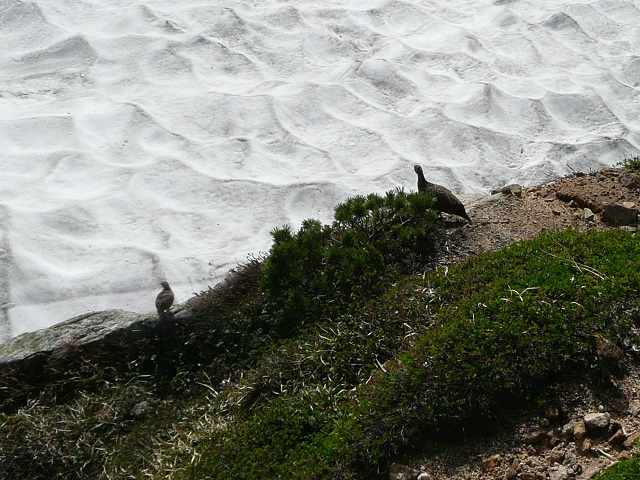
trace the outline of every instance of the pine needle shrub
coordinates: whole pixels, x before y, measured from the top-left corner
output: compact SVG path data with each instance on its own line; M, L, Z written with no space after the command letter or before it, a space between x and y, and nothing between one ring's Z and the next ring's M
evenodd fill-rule
M331 225L322 225L318 220L306 219L296 234L287 226L272 230L273 245L264 263L261 287L279 321L278 327L285 332L292 330L307 318L335 315L364 294L379 292L385 281L400 274L409 273L425 265L434 254L443 230L437 219L437 213L430 209L435 199L424 193L405 193L401 188L387 192L385 196L373 194L353 197L335 207L334 220Z
M631 172L636 173L640 172L640 156L636 156L636 157L626 159L621 162L620 163L619 161L617 165L622 167L626 169L627 171Z

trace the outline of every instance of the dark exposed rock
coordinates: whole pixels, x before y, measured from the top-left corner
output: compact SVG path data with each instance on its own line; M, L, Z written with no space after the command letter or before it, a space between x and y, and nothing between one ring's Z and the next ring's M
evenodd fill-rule
M628 173L623 175L620 181L621 186L631 189L640 189L640 173Z
M627 436L623 428L620 428L609 438L608 443L612 445L619 445L624 443L627 438Z
M637 208L632 208L619 204L608 204L604 206L602 214L602 220L605 224L613 226L634 225L638 224L638 216L639 212Z

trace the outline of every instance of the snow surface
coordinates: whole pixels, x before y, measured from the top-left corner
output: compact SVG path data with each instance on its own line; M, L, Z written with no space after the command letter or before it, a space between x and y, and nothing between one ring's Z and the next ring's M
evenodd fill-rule
M355 194L382 193L397 186L415 189L414 163L421 163L428 177L458 193L483 192L514 181L528 186L576 170L589 171L637 155L640 147L640 1L494 0L139 0L0 0L0 341L93 310L119 308L149 313L163 278L171 282L179 302L217 282L240 261L270 249L270 230L287 223L297 228L305 217L330 221L334 205Z

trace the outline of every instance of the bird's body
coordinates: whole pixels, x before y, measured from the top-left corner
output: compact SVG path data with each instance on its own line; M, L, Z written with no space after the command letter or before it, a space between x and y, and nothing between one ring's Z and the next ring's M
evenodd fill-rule
M163 314L170 308L174 301L174 294L169 285L166 281L161 282L163 289L157 296L155 303L158 314L161 315Z
M440 185L429 182L425 179L421 165L415 165L414 170L418 176L418 191L428 193L432 195L436 198L434 209L447 213L459 216L471 222L471 220L467 213L463 204L450 190Z

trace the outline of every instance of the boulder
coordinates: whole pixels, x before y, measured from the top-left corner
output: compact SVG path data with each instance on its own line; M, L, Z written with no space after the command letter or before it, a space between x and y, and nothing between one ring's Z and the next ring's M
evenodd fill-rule
M192 311L188 308L179 305L173 312L160 319L157 314L138 314L123 310L111 310L87 313L70 319L47 328L25 333L0 345L0 370L10 368L22 371L37 370L42 367L53 352L65 348L90 347L95 345L128 346L144 337L172 330L179 323L192 319Z

